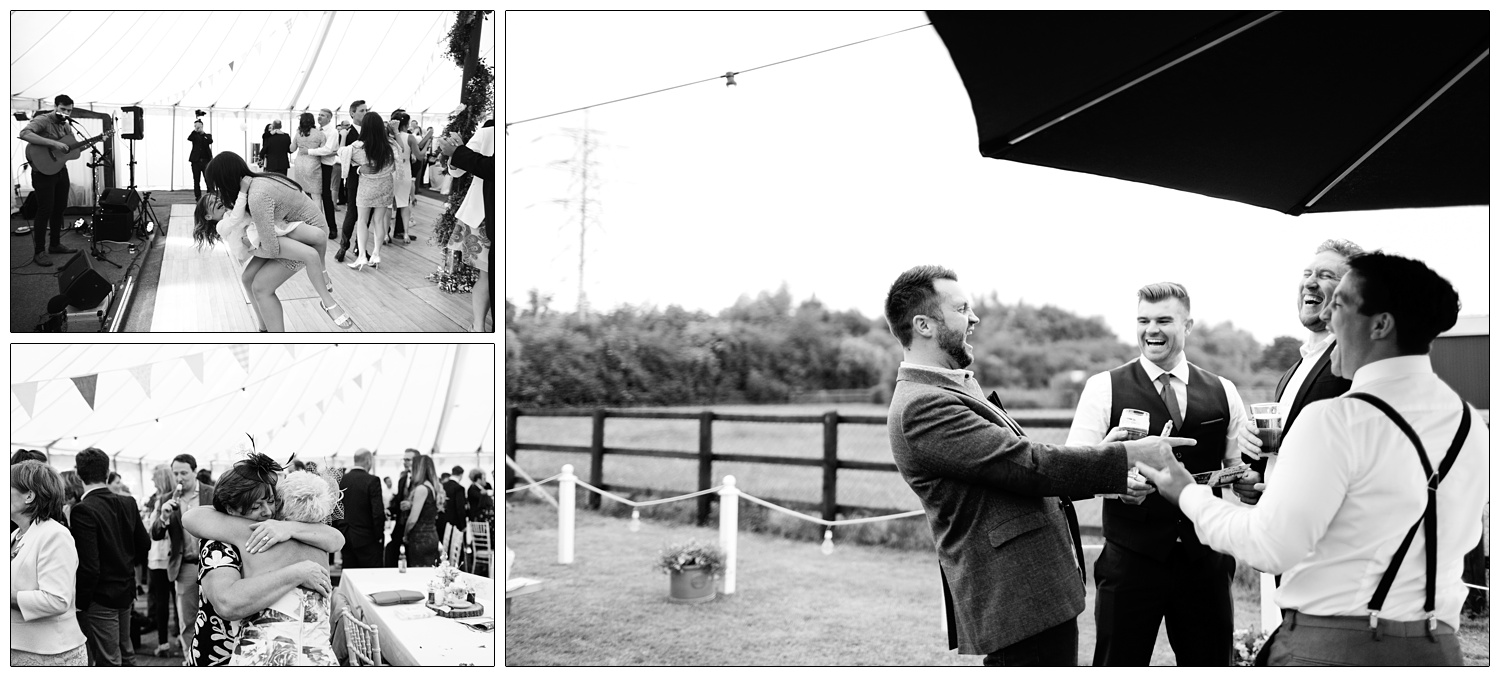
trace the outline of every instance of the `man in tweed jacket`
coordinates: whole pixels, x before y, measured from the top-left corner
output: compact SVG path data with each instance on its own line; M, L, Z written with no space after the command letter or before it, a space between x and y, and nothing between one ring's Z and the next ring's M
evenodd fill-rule
M949 646L964 654L986 655L985 665L1077 665L1077 615L1085 608L1081 552L1064 512L1072 506L1051 497L1136 492L1126 484L1128 471L1138 459L1153 467L1164 467L1173 446L1194 444L1190 439L1152 437L1122 443L1115 434L1096 447L1059 447L1030 441L995 399L987 401L971 372L962 370L973 360L973 348L964 339L979 322L953 272L937 266L920 266L901 274L886 297L886 320L905 351L887 423L896 466L923 504L937 547L948 616Z

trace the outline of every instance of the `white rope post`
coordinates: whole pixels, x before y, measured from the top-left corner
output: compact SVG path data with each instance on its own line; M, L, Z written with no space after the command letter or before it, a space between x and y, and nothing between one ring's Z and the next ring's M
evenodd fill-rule
M720 545L724 552L725 560L723 594L728 595L735 593L737 548L737 535L739 492L735 485L735 478L731 475L725 475L723 482L723 487L720 491Z
M562 469L559 479L558 512L558 564L572 564L574 555L575 506L576 478L572 464L565 464Z

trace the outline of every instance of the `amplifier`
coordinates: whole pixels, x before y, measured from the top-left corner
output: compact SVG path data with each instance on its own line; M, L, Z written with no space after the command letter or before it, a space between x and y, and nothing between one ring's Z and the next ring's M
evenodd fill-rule
M115 188L108 188L100 196L98 205L102 208L108 208L112 211L126 210L133 213L139 206L139 195L127 189Z
M126 211L109 211L103 206L93 218L93 240L98 241L104 241L124 243L130 242L132 238L132 230L135 218L132 212Z
M112 293L113 288L110 282L92 268L92 262L88 257L87 252L80 252L72 257L58 273L59 292L67 297L69 305L76 309L84 309L95 308Z

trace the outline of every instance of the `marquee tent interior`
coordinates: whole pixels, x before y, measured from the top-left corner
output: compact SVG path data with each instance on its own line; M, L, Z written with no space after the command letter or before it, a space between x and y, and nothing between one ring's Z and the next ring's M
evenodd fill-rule
M403 107L415 122L439 132L459 103L462 68L446 56L447 35L457 17L454 11L17 11L11 13L12 186L19 183L22 197L31 191L30 171L21 171L25 144L16 137L27 123L13 114L51 110L54 96L67 93L75 102L75 119L88 136L100 134L106 125L87 111L115 118L112 177L98 179L104 187L129 185L130 142L120 139L128 105L143 107L142 140L134 142L136 186L142 191L192 188L187 139L198 110L204 110L204 130L214 136L214 152L233 151L248 159L269 122L280 119L287 133L294 133L299 113L328 108L347 121L349 104L359 98L384 117ZM87 151L69 163L70 205L92 205L95 194ZM485 14L479 57L494 64L493 13Z
M169 344L15 344L12 349L11 448L42 449L59 470L73 469L76 452L91 446L107 451L135 497L148 497L152 467L189 452L217 478L249 449L252 434L256 449L283 463L291 456L323 466L348 467L357 448L376 451L376 475L397 478L406 447L432 453L441 473L455 465L494 471L495 353L493 345L369 344Z

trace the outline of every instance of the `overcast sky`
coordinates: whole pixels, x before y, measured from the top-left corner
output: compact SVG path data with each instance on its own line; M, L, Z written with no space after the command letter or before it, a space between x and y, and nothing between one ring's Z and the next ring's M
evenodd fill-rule
M647 304L719 311L741 296L788 285L796 302L815 296L830 307L879 316L885 292L898 273L914 265L933 262L953 268L972 295L994 290L1006 303L1053 304L1085 316L1100 316L1132 344L1136 288L1147 283L1173 279L1189 288L1197 322L1232 322L1265 343L1280 335L1304 336L1295 314L1297 280L1319 242L1332 236L1422 259L1457 286L1467 315L1488 313L1489 209L1481 207L1288 216L1267 209L1151 186L981 157L968 96L939 37L931 26L739 75L733 88L718 80L570 114L513 125L506 140L505 296L522 306L531 287L554 295L553 308L572 310L578 296L579 210L555 201L579 198L577 181L555 163L575 155L570 132L588 126L600 141L586 244L585 290L594 309ZM922 12L761 13L528 12L505 12L504 121L511 122L741 71L929 22Z

